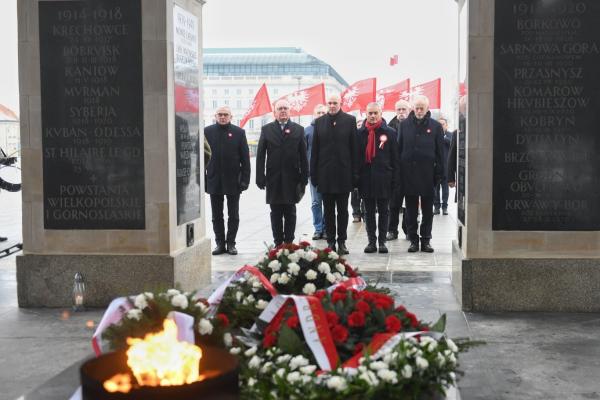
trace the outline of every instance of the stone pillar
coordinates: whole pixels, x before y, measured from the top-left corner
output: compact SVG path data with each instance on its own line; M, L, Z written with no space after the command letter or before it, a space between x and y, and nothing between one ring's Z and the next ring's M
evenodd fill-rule
M468 7L468 17L460 20L468 24L466 42L468 53L466 139L466 168L465 222L459 224L458 240L453 245L453 284L465 311L549 311L600 312L600 139L598 135L600 100L600 81L596 75L600 64L600 31L597 26L600 14L594 0L540 2L525 0L465 0L463 7Z
M203 2L192 0L139 0L55 1L23 0L18 2L20 95L23 199L23 255L17 257L18 302L20 307L64 307L72 304L71 295L75 272L82 272L87 288L85 303L89 306L106 306L114 297L180 285L183 290L194 290L210 282L210 242L205 233L203 154L201 143L202 122L199 108L201 88L201 14Z

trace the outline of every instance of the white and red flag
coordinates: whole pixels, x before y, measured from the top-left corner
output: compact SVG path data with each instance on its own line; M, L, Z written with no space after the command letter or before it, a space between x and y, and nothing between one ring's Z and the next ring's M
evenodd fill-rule
M377 102L381 106L383 111L395 111L395 103L399 100L403 99L409 101L410 99L410 78L390 86L377 90Z
M342 103L341 107L343 111L347 112L355 110L364 110L369 103L376 101L376 78L368 78L354 83L347 88L341 95L341 99Z
M429 100L429 109L441 109L441 78L438 79L417 85L411 88L411 95L414 96L418 95L422 95L426 96Z
M200 100L199 91L198 87L194 88L186 87L181 85L175 84L175 112L182 112L199 113L199 104Z
M244 128L243 127L249 119L261 116L265 114L270 113L273 111L269 98L266 86L267 85L263 83L263 84L258 91L249 109L246 113L242 119L240 123L240 127Z
M390 57L389 64L390 66L394 66L394 65L398 64L398 56L397 54Z
M315 107L319 104L325 104L325 85L323 83L317 85L296 91L280 98L273 103L275 104L280 100L287 100L290 105L290 116L312 115Z

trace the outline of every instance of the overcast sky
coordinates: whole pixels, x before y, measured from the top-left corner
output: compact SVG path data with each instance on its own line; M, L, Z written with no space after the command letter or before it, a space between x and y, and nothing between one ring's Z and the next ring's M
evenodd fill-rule
M442 77L442 109L446 112L452 112L451 86L456 83L457 49L457 6L454 0L256 0L252 1L234 0L207 0L204 10L204 47L250 47L283 46L300 47L331 65L350 83L364 78L377 77L379 88L410 78L413 83L420 83ZM19 113L18 106L17 35L16 0L0 0L0 30L3 60L0 64L0 102ZM399 65L389 67L389 56L399 54Z

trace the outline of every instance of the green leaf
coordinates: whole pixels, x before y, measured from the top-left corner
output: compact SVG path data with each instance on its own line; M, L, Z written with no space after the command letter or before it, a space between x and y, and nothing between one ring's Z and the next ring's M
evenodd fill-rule
M438 320L435 324L433 324L430 328L431 331L440 332L444 333L443 332L445 331L446 323L446 314L444 313Z
M280 330L278 340L278 346L283 352L288 354L297 355L302 353L305 347L303 342L296 332L287 326L288 325L283 324Z

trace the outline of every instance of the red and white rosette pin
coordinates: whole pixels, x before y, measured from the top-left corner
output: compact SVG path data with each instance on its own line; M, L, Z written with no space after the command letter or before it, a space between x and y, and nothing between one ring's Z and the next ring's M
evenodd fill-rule
M384 148L384 146L388 139L387 135L383 134L382 134L379 139L380 141L379 148L382 149Z

